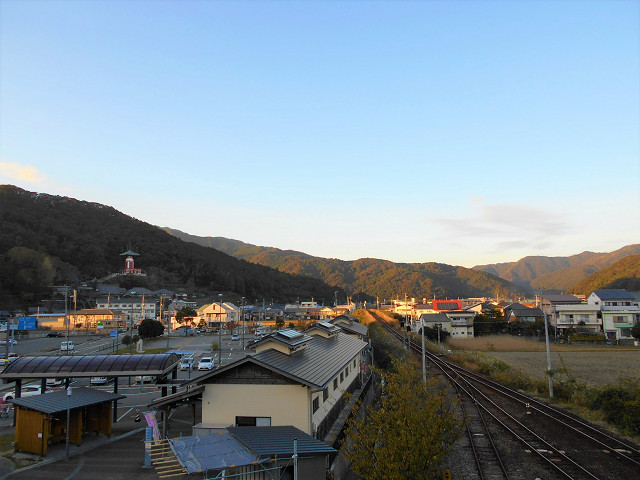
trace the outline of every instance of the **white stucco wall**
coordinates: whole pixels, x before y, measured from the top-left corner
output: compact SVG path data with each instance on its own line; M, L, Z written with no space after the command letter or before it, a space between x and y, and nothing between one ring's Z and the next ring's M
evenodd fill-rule
M310 412L311 406L308 388L300 385L255 385L212 384L206 385L202 400L202 423L225 427L235 425L235 416L258 417L271 417L271 426L286 425L292 425L306 433L312 435L310 421Z

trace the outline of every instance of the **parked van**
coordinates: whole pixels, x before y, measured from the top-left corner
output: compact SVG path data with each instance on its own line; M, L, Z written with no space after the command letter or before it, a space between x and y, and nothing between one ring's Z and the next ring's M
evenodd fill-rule
M71 341L63 341L61 344L60 350L63 351L73 351L74 349L74 343Z

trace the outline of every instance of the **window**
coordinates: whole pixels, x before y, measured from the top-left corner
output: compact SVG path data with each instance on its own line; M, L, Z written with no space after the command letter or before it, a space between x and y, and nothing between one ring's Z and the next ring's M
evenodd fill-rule
M340 382L341 384L344 380L344 377L343 372L340 372Z
M333 389L334 391L337 390L338 386L338 381L337 376L333 381Z
M236 426L240 427L247 426L271 426L271 417L250 417L236 416Z
M324 388L326 389L323 389L323 402L326 402L328 398L328 388Z
M353 367L356 368L356 360L354 359L353 363Z
M317 395L313 400L313 413L315 413L319 408L319 398Z

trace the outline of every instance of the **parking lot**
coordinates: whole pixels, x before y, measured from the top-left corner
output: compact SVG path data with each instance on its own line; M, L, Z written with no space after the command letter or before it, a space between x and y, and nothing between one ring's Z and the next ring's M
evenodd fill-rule
M143 351L153 351L164 350L193 356L194 361L192 370L178 370L178 379L189 380L207 373L209 371L199 371L197 367L199 360L205 355L213 358L214 368L218 368L221 360L223 366L241 358L249 351L242 350L242 334L238 340L233 340L231 334L204 334L191 336L164 336L154 340L144 342ZM80 334L64 335L60 337L48 337L44 334L32 334L27 337L16 337L16 344L8 347L19 356L101 355L116 352L113 340L107 336ZM119 380L118 391L127 397L119 402L118 417L123 418L134 415L136 408L144 409L154 399L160 396L160 387L153 384L153 379L130 377L124 377ZM90 378L80 378L72 380L71 387L89 386L110 391L114 390L112 381L90 384ZM0 398L14 389L14 383L0 384ZM61 343L68 340L73 342L74 350L67 352L59 350ZM211 350L222 338L222 351ZM25 386L40 386L40 381L25 382ZM254 336L247 333L245 337L245 343ZM61 384L49 386L54 389L63 388ZM135 345L130 348L132 354L136 354ZM2 350L3 344L0 348L0 355L6 353Z

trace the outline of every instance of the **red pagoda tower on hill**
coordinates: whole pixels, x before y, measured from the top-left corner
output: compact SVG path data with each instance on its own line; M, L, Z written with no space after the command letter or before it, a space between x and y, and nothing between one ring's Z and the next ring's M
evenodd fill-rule
M131 250L129 250L119 255L121 256L126 256L125 261L125 266L123 270L121 270L120 274L127 275L144 275L143 271L139 268L135 268L134 263L134 256L139 256L139 254Z

